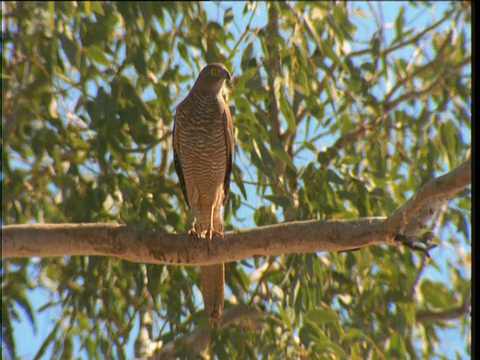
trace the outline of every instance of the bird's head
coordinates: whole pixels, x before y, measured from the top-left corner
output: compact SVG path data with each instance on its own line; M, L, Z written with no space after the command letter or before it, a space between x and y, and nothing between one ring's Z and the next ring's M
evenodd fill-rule
M231 81L231 75L227 68L222 64L218 63L214 63L208 65L203 68L198 77L194 85L195 90L201 93L206 94L217 95L221 90L226 80Z

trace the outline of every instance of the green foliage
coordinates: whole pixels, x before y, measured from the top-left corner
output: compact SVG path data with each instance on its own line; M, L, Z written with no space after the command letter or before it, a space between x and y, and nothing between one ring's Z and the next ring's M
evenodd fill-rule
M335 5L323 2L243 3L243 21L237 20L238 11L223 2L208 13L202 2L4 2L2 6L2 223L120 222L137 228L186 233L191 223L172 164L171 128L176 105L186 95L203 64L223 61L236 77L228 94L235 125L237 142L231 194L225 213L229 228L261 226L287 221L318 219L351 219L369 216L387 216L407 200L424 183L463 163L470 151L471 63L470 6L455 2L444 6L445 12L418 29L408 11L430 13L437 4L417 3L402 5L387 28L373 3L368 14L356 3ZM244 321L222 329L202 357L231 358L428 358L443 351L437 340L449 322L418 322L418 311L442 312L461 306L470 287L470 220L471 194L468 188L438 213L432 224L448 257L432 251L432 260L402 248L372 247L351 253L289 255L227 264L227 311L239 304L257 307L263 314L260 321ZM70 358L133 358L127 343L139 335L133 330L145 306L154 315L154 340L180 343L189 333L207 326L198 293L199 269L137 264L108 258L68 257L64 258L2 261L2 349L11 358L23 355L13 334L21 312L36 329L36 312L51 311L55 325L49 333L41 334L44 340L35 357ZM40 310L32 304L27 292L39 288L49 295L47 303ZM471 320L463 314L451 325L467 335ZM197 358L193 350L178 346L176 356ZM430 278L443 271L447 281Z

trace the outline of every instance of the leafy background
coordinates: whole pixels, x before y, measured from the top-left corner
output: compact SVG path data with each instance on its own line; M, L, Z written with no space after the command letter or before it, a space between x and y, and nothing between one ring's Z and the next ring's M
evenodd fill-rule
M139 228L171 232L186 232L191 222L173 169L171 134L174 109L188 92L201 68L208 62L224 62L236 78L227 93L234 117L237 141L231 196L225 210L227 229L246 228L286 221L314 219L351 219L368 216L388 216L423 184L461 164L471 151L471 10L469 2L403 4L296 2L206 4L199 2L2 2L2 223L118 222ZM259 308L264 314L261 321L249 321L222 329L219 340L199 355L179 346L178 357L281 358L431 358L470 357L470 316L464 312L447 321L422 321L420 315L465 308L470 296L471 237L470 232L471 192L468 188L442 208L429 226L438 237L439 248L431 252L431 259L407 249L378 246L351 253L298 254L228 263L226 310L241 305ZM179 341L196 328L207 327L199 289L200 276L197 268L135 264L110 258L64 257L2 261L2 355L6 358L132 358L141 311L147 308L153 319L152 338L165 342ZM26 321L42 341L33 350L18 329L24 329Z

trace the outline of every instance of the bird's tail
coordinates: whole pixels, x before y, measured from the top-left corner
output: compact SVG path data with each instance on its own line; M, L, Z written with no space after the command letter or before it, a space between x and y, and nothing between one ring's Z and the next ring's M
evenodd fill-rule
M220 326L224 305L225 287L224 288L225 278L225 268L224 264L214 264L216 265L203 266L201 267L202 289L205 311L212 326L216 323Z
M216 323L220 326L224 305L225 289L225 264L217 264L213 265L205 266L200 267L202 283L202 291L205 311L212 326ZM213 215L213 226L215 231L223 235L223 221L221 208L218 208ZM210 219L211 213L206 216L202 216L198 213L198 230L200 235L204 230L208 230L210 225Z

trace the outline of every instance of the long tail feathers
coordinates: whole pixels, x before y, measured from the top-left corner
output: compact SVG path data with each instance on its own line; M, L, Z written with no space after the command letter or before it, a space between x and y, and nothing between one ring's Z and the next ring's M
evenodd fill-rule
M202 282L202 291L205 311L213 328L216 323L219 328L220 326L224 305L225 289L225 264L216 264L214 265L200 267ZM221 208L218 208L212 213L208 211L197 213L197 221L198 233L201 234L206 230L210 230L210 218L213 214L213 229L218 233L223 234L223 220ZM207 241L210 241L209 235L207 232Z
M213 328L216 322L219 328L224 306L225 288L224 284L225 282L225 268L224 264L218 264L214 265L201 267L202 289L205 311Z

